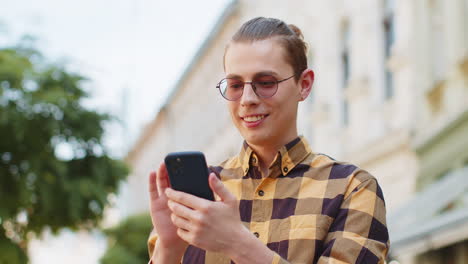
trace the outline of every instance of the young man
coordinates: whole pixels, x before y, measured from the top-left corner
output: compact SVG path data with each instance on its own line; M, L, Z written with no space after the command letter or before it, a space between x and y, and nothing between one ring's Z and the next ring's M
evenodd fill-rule
M224 63L226 76L217 86L227 103L232 120L245 141L239 155L229 159L217 167L211 167L212 172L209 177L210 186L220 199L213 202L171 189L164 163L149 177L151 212L154 230L149 239L150 256L153 263L239 263L384 263L389 244L383 195L377 182L369 173L352 165L336 161L326 156L312 152L306 140L298 135L296 122L298 103L306 99L310 92L314 81L314 72L307 68L306 47L300 29L276 19L256 18L245 23L233 37L226 49Z

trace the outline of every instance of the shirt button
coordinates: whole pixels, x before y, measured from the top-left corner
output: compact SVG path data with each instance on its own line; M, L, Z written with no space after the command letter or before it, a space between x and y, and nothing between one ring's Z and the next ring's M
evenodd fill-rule
M257 232L252 233L258 238L259 237L259 233Z
M253 163L255 164L256 162L256 158L254 157L253 156L251 160L252 162Z
M259 190L258 193L259 196L264 196L264 191L263 190Z
M285 173L288 172L288 168L286 167L284 167L283 170Z

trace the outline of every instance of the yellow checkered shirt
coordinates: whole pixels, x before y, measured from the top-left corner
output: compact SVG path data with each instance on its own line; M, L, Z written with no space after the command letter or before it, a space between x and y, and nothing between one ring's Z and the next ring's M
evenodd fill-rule
M268 175L264 178L258 166L258 158L245 141L238 155L223 162L220 166L210 167L221 179L226 186L239 200L239 210L242 222L253 234L275 253L273 263L384 263L389 246L389 238L386 223L386 210L382 192L375 178L367 172L351 164L336 161L328 156L312 152L305 138L298 137L280 149L276 158L269 168ZM184 255L182 263L199 264L231 264L231 259L219 253L206 251L190 245ZM149 251L151 256L158 235L152 232L148 242Z

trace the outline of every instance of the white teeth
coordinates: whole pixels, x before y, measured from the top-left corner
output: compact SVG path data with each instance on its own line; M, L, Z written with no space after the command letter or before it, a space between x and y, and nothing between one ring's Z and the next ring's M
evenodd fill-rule
M256 116L252 116L244 117L243 119L248 122L255 122L260 120L264 118L266 116L264 115L260 115Z

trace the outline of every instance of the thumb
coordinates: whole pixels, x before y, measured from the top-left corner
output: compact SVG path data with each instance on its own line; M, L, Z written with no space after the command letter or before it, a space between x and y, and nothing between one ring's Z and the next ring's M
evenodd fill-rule
M236 199L232 193L225 187L221 180L217 178L217 176L213 173L212 172L209 176L209 183L210 187L215 194L219 196L221 200L226 202L231 201L235 201Z

